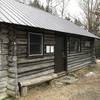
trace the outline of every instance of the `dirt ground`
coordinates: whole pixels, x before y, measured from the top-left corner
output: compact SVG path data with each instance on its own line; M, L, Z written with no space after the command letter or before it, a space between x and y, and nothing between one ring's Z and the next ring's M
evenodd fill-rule
M22 100L100 100L100 60L98 60L97 62L97 66L96 64L95 69L94 67L88 68L78 71L75 73L74 73L78 79L78 81L72 84L69 84L63 85L59 87L55 86L55 88L53 85L53 87L45 83L46 84L42 84L37 86L31 87L29 91L27 96L19 99ZM87 73L89 72L95 72L96 74L95 76L89 77L87 77L83 76Z

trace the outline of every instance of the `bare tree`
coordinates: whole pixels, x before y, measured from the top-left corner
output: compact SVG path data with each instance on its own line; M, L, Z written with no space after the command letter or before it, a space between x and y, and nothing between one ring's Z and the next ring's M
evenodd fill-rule
M54 14L58 12L61 12L57 15L59 15L63 18L67 17L66 16L66 9L70 0L46 0L47 4L47 10L51 10L51 13Z
M83 26L82 22L78 19L76 19L75 17L74 22L76 25L81 27L82 26Z
M52 14L52 0L46 0L46 5L47 3L45 10L46 8L46 12L48 12Z
M97 33L99 25L99 23L98 23L100 20L100 18L97 14L97 12L100 12L100 11L97 10L100 10L99 8L100 4L100 0L81 0L81 7L85 15L85 25L87 30L91 32Z
M67 17L66 16L66 9L70 0L56 0L55 6L58 10L59 8L60 16L63 18Z
M62 18L64 17L64 13L66 8L65 6L66 4L65 0L60 1L62 2L61 14Z
M21 3L26 4L26 0L14 0Z
M46 7L46 11L49 12L50 10L50 4L52 0L46 0L47 6Z

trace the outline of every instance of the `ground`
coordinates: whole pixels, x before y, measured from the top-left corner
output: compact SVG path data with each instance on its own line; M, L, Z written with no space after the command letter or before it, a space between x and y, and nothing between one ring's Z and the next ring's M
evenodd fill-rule
M98 60L97 63L98 64L94 67L89 68L91 67L89 67L85 69L80 70L74 73L74 74L78 79L79 80L72 84L67 84L55 86L48 85L47 83L39 85L32 87L30 87L29 91L27 96L25 97L20 98L20 100L100 100L100 60ZM89 72L93 72L96 74L88 77L85 76L87 72L88 74Z

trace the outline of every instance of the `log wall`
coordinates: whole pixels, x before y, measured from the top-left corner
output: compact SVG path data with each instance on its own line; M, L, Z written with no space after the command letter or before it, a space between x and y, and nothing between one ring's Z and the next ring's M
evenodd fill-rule
M18 92L18 82L28 79L33 79L37 77L43 76L45 75L54 73L54 68L55 64L54 59L54 54L46 54L46 45L54 45L55 47L55 34L53 33L43 32L43 48L44 46L43 52L43 56L37 57L28 57L27 49L28 43L28 37L27 39L28 34L26 31L22 31L17 29L13 27L3 26L0 25L0 99L4 97L8 94L12 96L16 96ZM91 43L91 48L85 49L87 48L82 47L81 50L81 52L77 53L69 53L69 48L68 46L70 45L67 40L67 66L68 72L70 72L77 69L90 64L95 63L95 55L94 40L92 40ZM85 38L81 40L83 41L85 39L86 41L86 38Z
M45 49L46 45L55 45L55 35L53 34L43 33L43 38L44 43L43 45L44 47L43 54L44 52L43 56L37 57L28 57L27 48L28 44L27 40L28 41L27 37L28 33L23 31L18 31L16 35L17 41L17 53L18 61L17 65L18 69L18 80L19 82L27 79L31 79L41 76L54 73L54 54L50 55L46 54L45 51L46 51Z
M17 75L17 51L16 36L16 30L12 27L9 28L8 37L9 42L8 45L8 71L7 69L8 73L7 88L7 94L8 94L15 97L18 95L18 83L17 78L18 80Z
M7 88L6 89L7 83L7 72L8 64L7 66L8 62L7 64L8 50L8 35L7 34L8 32L9 31L4 28L2 28L1 24L0 26L0 100L1 100L7 96L7 92L6 94Z
M18 84L17 79L17 63L16 48L16 39L15 34L14 30L15 31L13 27L11 26L8 27L7 25L0 24L0 100L5 97L9 95L16 97L14 96L16 96L18 92L18 87L17 89Z
M91 47L90 48L86 48L82 45L84 41L89 40L89 38L84 38L80 37L81 39L81 51L77 53L78 52L72 53L68 52L70 51L69 46L72 44L67 43L67 58L68 56L67 61L67 66L68 72L72 72L73 71L81 68L87 66L91 64L94 64L95 62L95 55L94 44L94 40L90 40L91 42Z

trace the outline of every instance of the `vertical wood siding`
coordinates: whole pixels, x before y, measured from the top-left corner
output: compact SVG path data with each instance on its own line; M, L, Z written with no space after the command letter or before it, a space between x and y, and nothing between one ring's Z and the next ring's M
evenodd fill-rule
M34 57L28 58L27 55L27 47L28 45L27 40L28 42L27 37L27 33L23 31L18 31L16 35L17 35L17 50L18 64L17 62L18 70L18 78L19 82L22 80L24 80L32 78L32 79L40 76L50 74L54 72L54 55L47 55L45 52L46 51L45 48L46 45L55 45L55 35L46 33L44 35L43 33L44 40L43 38L44 42L44 54L42 57Z

